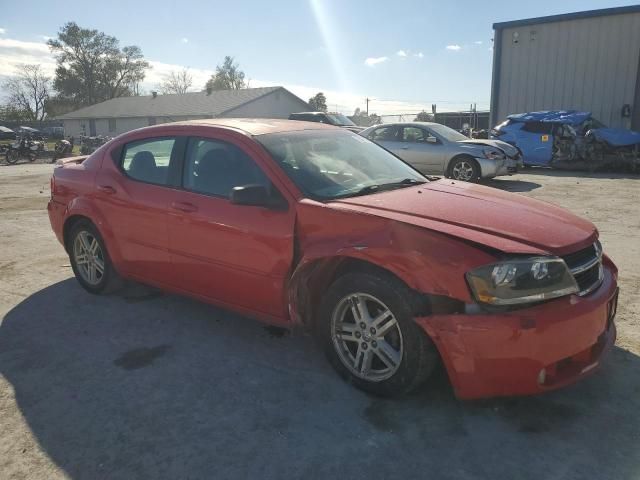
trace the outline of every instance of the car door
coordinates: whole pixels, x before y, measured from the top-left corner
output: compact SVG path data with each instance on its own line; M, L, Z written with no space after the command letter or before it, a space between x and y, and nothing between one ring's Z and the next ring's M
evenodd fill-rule
M414 126L404 126L399 133L399 137L401 141L404 154L402 158L424 174L442 174L445 153L442 141L426 128Z
M256 184L263 185L286 205L284 198L256 160L260 154L246 145L241 147L228 137L216 138L191 138L188 143L182 172L182 189L173 193L170 200L170 212L168 218L169 248L177 287L191 294L208 298L220 304L243 309L274 318L286 318L288 302L285 297L285 286L293 256L294 209L231 204L230 194L233 187Z
M96 178L96 187L95 204L113 232L122 261L122 272L143 280L156 284L169 284L172 274L169 261L167 226L168 192L179 183L179 176L175 170L178 165L176 160L186 139L178 137L161 136L136 140L120 146L116 146L105 157Z

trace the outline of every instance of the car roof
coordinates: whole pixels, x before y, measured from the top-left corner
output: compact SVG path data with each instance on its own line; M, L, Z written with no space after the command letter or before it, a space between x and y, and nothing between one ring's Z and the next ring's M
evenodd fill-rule
M307 122L295 120L248 118L219 118L215 119L204 119L176 122L169 124L160 124L155 127L160 127L173 125L194 126L206 126L238 130L252 136L258 135L308 130L324 130L328 129L341 130L339 127L315 122Z

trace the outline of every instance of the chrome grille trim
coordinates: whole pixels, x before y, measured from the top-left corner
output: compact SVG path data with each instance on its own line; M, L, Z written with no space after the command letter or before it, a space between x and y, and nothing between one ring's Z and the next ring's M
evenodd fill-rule
M574 278L580 290L576 295L584 296L589 294L600 286L604 278L604 270L602 264L602 248L600 242L596 241L592 246L587 248L592 248L594 253L593 257L582 263L571 268L570 271ZM597 269L596 279L591 281L586 285L581 285L585 280L579 276L592 276L596 271L590 272L591 271Z

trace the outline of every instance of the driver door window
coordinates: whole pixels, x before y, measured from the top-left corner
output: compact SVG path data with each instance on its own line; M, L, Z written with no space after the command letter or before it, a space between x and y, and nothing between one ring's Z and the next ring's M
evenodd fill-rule
M256 184L262 185L268 188L270 183L266 176L247 154L237 147L231 144L216 140L192 139L189 143L183 173L183 184L184 188L191 191L225 198L229 198L233 187Z

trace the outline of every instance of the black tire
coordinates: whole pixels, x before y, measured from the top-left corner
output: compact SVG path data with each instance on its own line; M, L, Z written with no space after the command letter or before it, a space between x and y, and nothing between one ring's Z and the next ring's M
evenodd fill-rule
M89 221L82 220L75 223L72 228L68 237L67 248L72 268L76 278L82 287L90 293L95 294L105 294L112 293L123 287L123 280L114 269L111 261L104 241L96 227ZM74 251L74 245L78 237L82 232L86 232L97 241L102 254L101 259L103 260L104 270L101 277L97 283L92 284L85 279L81 273Z
M29 162L33 163L37 158L37 154L35 153L30 153L29 152L28 157Z
M452 159L449 165L448 172L449 177L460 181L477 182L480 178L481 171L479 166L476 160L469 156L463 155L464 156L459 156ZM471 167L472 172L470 178L459 178L456 174L456 170L458 166L463 166L463 165Z
M6 160L7 164L13 165L14 164L19 160L19 156L16 151L10 150L6 152Z
M404 395L415 389L425 381L438 362L438 353L430 339L414 321L411 305L411 293L407 287L392 276L375 272L371 273L349 273L338 278L330 287L322 299L318 314L314 321L314 333L333 368L346 380L360 389L372 394L388 397ZM401 335L401 359L395 372L387 378L375 380L364 379L353 373L343 359L345 355L338 352L339 347L334 339L333 315L340 311L340 306L345 298L357 293L374 297L390 310L398 324ZM360 343L355 343L357 349L360 350Z

